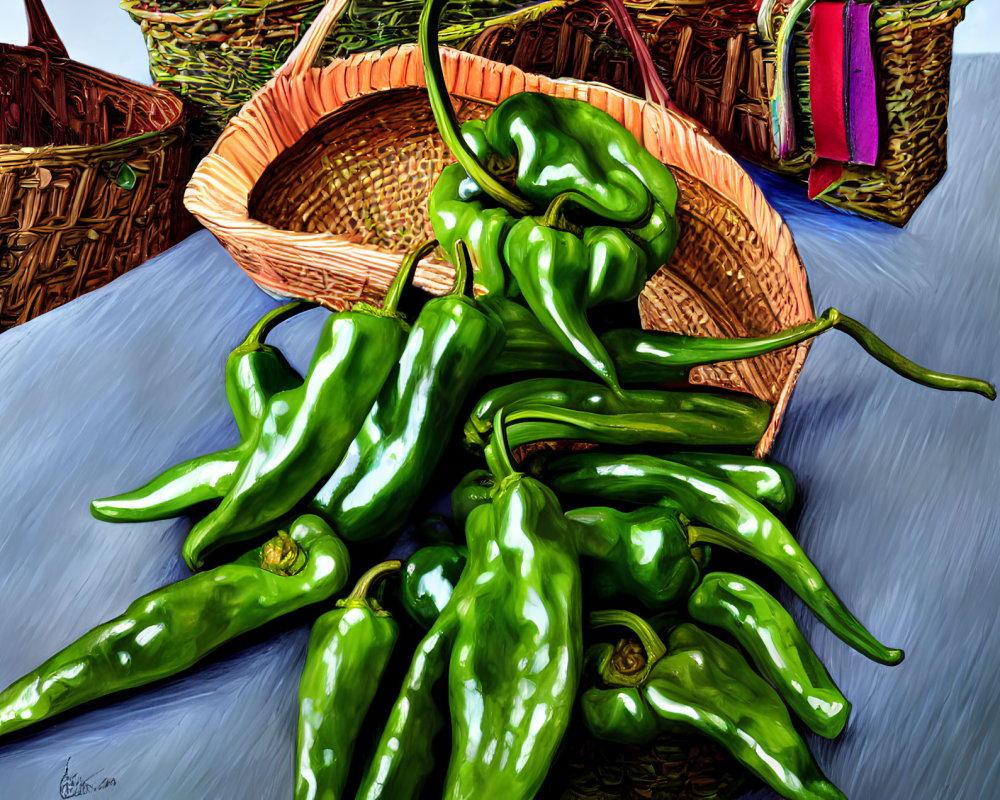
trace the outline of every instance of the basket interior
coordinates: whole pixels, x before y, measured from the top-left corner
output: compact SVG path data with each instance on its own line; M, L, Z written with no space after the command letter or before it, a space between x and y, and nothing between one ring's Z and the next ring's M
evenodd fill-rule
M423 88L403 88L380 92L351 101L325 117L267 167L250 194L249 216L280 230L332 234L351 243L402 253L432 236L425 199L442 168L453 161L440 138ZM779 313L782 304L761 239L745 215L706 182L673 167L680 191L678 217L682 235L674 256L650 281L639 302L644 326L702 336L756 336L782 329ZM750 393L775 403L793 367L796 352L792 349L745 361L694 369L690 380ZM493 108L488 103L452 97L460 120L486 117Z
M37 147L74 145L93 146L160 129L175 122L179 116L179 105L171 98L155 99L150 95L154 90L65 59L50 58L40 49L0 45L0 145Z

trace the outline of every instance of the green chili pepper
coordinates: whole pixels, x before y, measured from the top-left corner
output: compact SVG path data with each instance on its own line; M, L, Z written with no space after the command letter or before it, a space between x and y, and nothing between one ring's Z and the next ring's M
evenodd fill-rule
M539 441L567 439L600 444L644 446L655 443L696 446L731 445L755 446L766 429L773 409L770 405L749 395L726 395L704 392L687 392L680 399L689 410L665 411L640 411L618 414L598 414L571 409L565 410L553 405L526 403L516 405L505 417L508 428L506 434L512 447Z
M716 740L746 767L788 800L846 800L845 796L824 777L795 728L780 697L745 661L737 650L691 624L681 624L674 628L665 644L648 625L634 615L621 611L592 614L593 625L627 625L639 634L646 657L636 659L635 648L629 643L617 650L608 643L588 650L588 664L595 665L606 688L594 687L584 692L581 702L585 724L597 738L628 743L644 743L661 733L686 733L692 730Z
M701 554L689 547L687 536L677 507L645 507L628 513L606 508L595 507L575 509L565 512L568 518L582 525L585 534L581 542L581 553L597 559L588 572L587 593L599 598L625 594L638 600L648 608L657 609L685 600L697 584L701 574Z
M178 463L136 490L92 501L91 512L98 519L113 522L147 521L178 516L195 504L220 499L231 486L240 464L252 449L268 399L275 394L301 385L302 379L277 348L262 343L268 332L281 321L312 307L309 303L293 302L272 310L263 316L248 333L243 343L230 353L225 366L226 395L240 434L240 442L237 446Z
M714 572L705 576L688 600L688 611L695 621L725 629L747 651L758 670L776 688L790 708L815 732L828 738L838 736L847 721L851 706L834 683L820 660L805 640L791 616L772 595L750 579L726 572Z
M495 483L492 473L487 470L474 470L465 475L451 494L452 513L456 524L460 530L464 531L467 519L473 509L490 501L492 492Z
M417 316L404 350L345 457L311 502L311 509L328 520L343 538L354 541L387 537L398 531L406 522L412 508L426 486L449 441L461 407L480 375L484 364L496 356L503 343L503 329L498 319L465 292L471 292L470 270L465 252L460 247L455 288L451 294L429 300Z
M439 544L421 548L411 555L402 570L399 594L401 604L421 627L429 629L447 604L461 576L468 558L468 547L456 544Z
M481 451L491 432L494 414L502 407L510 426L507 434L512 446L527 443L524 432L534 430L528 423L536 418L533 409L553 414L552 418L536 417L539 423L552 422L552 435L537 438L574 438L574 430L563 436L555 435L561 426L587 428L591 436L580 431L580 440L614 444L643 444L648 442L669 441L679 444L755 444L766 429L772 410L768 404L749 395L731 393L653 390L632 390L622 397L605 386L590 381L561 378L533 378L498 387L486 393L474 407L464 428L466 447L475 453Z
M702 452L676 450L662 456L668 460L693 467L715 478L723 480L744 492L755 500L782 514L789 512L794 500L795 482L792 471L777 462L760 460L754 457L728 453Z
M430 767L432 734L444 723L430 690L447 668L452 730L452 752L443 792L444 797L533 797L544 779L569 720L581 668L582 652L581 610L582 592L576 543L580 532L563 514L555 495L537 480L513 471L499 427L488 455L492 471L501 476L491 504L474 508L465 526L470 557L450 599L421 644L362 785L361 798L413 797Z
M479 282L493 295L521 293L547 332L620 395L621 391L613 363L586 319L586 309L603 302L633 300L649 278L668 259L676 244L678 232L674 214L678 190L670 170L642 147L628 130L606 113L582 101L528 92L515 93L499 104L486 121L471 120L460 127L448 97L437 46L437 24L445 0L427 0L421 19L419 36L431 107L443 140L459 163L446 168L429 197L429 215L435 234L448 254L459 239L468 241L480 266Z
M868 354L903 377L922 385L942 390L974 392L992 400L997 396L993 385L983 380L932 371L907 359L887 345L862 324L833 308L828 308L814 321L797 325L767 336L748 338L699 337L667 332L627 328L611 330L600 335L600 342L610 356L622 382L628 384L651 382L686 382L691 367L758 356L808 340L831 329L839 330L854 338ZM507 346L491 370L491 374L542 369L568 371L573 365L564 356L558 343L540 323L522 314L510 313L503 318L508 329Z
M892 665L902 661L903 651L884 646L863 626L829 587L818 570L778 518L755 500L731 485L689 466L649 456L625 456L585 453L559 458L548 465L546 475L555 489L585 496L650 505L665 497L680 506L687 517L708 527L688 527L689 542L721 546L748 555L769 567L804 601L830 630L852 647L876 662Z
M366 720L366 716L398 637L398 624L368 593L374 582L401 569L401 561L389 561L377 565L365 573L347 598L338 602L336 608L319 617L312 626L306 659L298 690L299 712L296 754L296 800L333 800L341 797L348 777L355 740Z
M0 736L99 698L156 681L187 669L225 642L294 610L326 599L344 586L350 569L347 549L320 518L308 515L298 518L287 533L281 532L263 545L233 562L155 590L134 601L121 615L93 629L0 692Z
M396 311L398 300L421 253L410 253L389 289L382 310L358 302L350 312L332 313L324 325L303 385L274 395L269 401L249 458L242 462L234 483L217 508L193 527L181 548L185 559L194 570L201 567L206 556L222 545L252 539L263 528L291 510L337 467L357 434L405 344L407 325Z

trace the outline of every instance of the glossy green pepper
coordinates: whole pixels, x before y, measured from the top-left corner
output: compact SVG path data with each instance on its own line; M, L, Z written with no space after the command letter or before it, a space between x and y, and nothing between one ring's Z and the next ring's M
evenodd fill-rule
M668 332L628 328L614 329L600 334L600 340L624 384L686 382L691 367L758 356L806 341L832 328L848 334L870 355L903 377L922 385L942 390L974 392L992 400L996 397L995 387L983 380L933 371L911 361L892 349L863 325L834 308L828 308L814 321L794 326L766 336L745 338L700 337ZM571 371L575 365L565 357L565 352L540 322L513 309L513 302L505 304L510 309L501 315L507 329L507 345L491 369L491 374L537 370Z
M643 148L628 130L606 113L582 101L528 92L515 93L499 104L486 121L471 120L460 127L447 94L437 46L437 24L445 0L428 0L421 15L420 42L430 102L442 138L459 163L446 168L429 196L429 216L436 236L447 254L462 239L474 250L480 285L493 297L522 295L547 332L617 392L621 392L614 366L586 318L587 309L602 302L631 300L638 296L647 279L666 262L676 245L678 230L674 215L678 191L670 170Z
M643 455L624 456L592 453L561 457L548 464L546 476L556 490L585 496L649 505L666 498L670 503L679 505L687 517L700 525L688 527L689 543L717 545L748 555L770 568L803 600L832 632L859 652L880 663L892 665L903 660L903 651L884 646L864 627L835 594L784 525L765 507L732 485L687 465Z
M755 444L768 426L772 410L770 405L750 395L704 391L632 390L622 397L603 385L589 381L564 378L531 378L489 390L475 405L464 428L464 445L473 452L480 452L491 434L494 414L503 407L508 425L507 437L512 446L549 438L578 438L583 441L613 444L644 444L652 442L697 445ZM531 412L544 411L551 416L547 419Z
M725 481L748 495L758 502L768 506L780 514L786 513L791 509L795 494L795 481L791 470L779 463L739 454L677 450L662 455L667 460L691 466L715 478Z
M155 590L132 602L123 614L91 630L0 693L0 736L93 700L180 673L229 640L299 608L325 600L345 586L349 572L349 557L344 545L320 518L307 514L298 518L287 533L283 532L233 562Z
M418 624L426 630L431 627L447 604L464 570L468 557L468 547L456 544L439 544L421 548L412 554L403 566L399 590L399 597L402 605Z
M470 558L450 599L419 647L359 793L359 799L414 797L431 766L432 738L444 721L431 693L434 684L447 672L452 728L452 752L442 795L448 797L532 798L543 781L568 724L582 665L582 593L575 524L564 516L555 495L538 481L513 470L504 445L490 449L491 470L500 477L491 503L474 508L465 526Z
M503 329L499 319L471 297L471 273L465 253L460 248L454 292L427 301L414 323L405 348L354 441L350 445L343 460L316 495L309 507L328 520L342 538L354 541L384 538L401 530L445 450L466 397L479 378L484 365L496 356L503 344Z
M114 522L148 521L178 516L196 504L220 499L231 486L240 464L248 455L254 444L267 401L276 393L291 389L302 383L302 378L287 361L278 349L264 343L266 334L280 322L313 306L307 303L293 302L274 309L263 316L248 333L244 340L227 358L225 369L225 388L228 401L240 435L240 441L237 446L181 462L135 490L114 496L91 501L91 513L98 519Z
M599 599L623 594L633 597L650 609L657 609L683 602L698 583L704 558L700 548L690 548L678 508L667 506L641 508L630 513L599 507L580 508L567 511L565 516L581 525L586 532L581 542L581 553L596 559L587 573L587 593Z
M631 643L597 645L587 652L587 662L595 667L603 684L584 691L581 701L585 725L597 738L626 743L645 743L662 733L686 734L694 731L713 739L778 793L789 800L847 800L822 774L794 726L780 697L746 662L736 649L689 623L675 626L665 644L644 621L626 612L604 612L591 615L595 624L629 625L639 635L646 658L637 658Z
M789 707L815 732L828 738L838 736L847 721L851 706L830 677L822 663L805 640L791 616L776 599L760 586L747 578L727 572L712 572L705 576L688 599L688 612L695 621L721 628L734 637L748 654L759 672L776 688Z
M419 255L410 253L393 282L380 309L358 302L350 312L331 313L324 325L303 385L274 395L268 403L249 457L241 463L235 482L217 507L191 529L181 551L191 569L200 568L209 554L220 546L253 539L261 530L293 509L337 468L362 425L405 344L408 325L395 308Z
M466 474L452 491L450 496L452 508L452 514L459 529L464 531L467 519L473 509L490 501L491 496L495 481L490 471L481 469L472 471Z
M336 608L320 616L312 626L305 663L298 687L299 714L297 731L295 800L335 800L342 797L350 769L355 740L367 720L368 711L398 638L399 629L395 619L368 595L373 584L385 576L397 572L402 565L400 561L388 561L377 565L362 575L350 595L336 604Z

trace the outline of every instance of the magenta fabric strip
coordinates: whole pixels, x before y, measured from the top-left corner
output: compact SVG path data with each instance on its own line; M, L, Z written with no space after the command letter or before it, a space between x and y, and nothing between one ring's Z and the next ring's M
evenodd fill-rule
M871 20L872 4L857 4L852 2L847 10L846 24L848 28L849 64L849 77L847 94L848 124L848 138L850 150L850 161L857 164L875 165L878 157L879 125L875 71L872 43Z

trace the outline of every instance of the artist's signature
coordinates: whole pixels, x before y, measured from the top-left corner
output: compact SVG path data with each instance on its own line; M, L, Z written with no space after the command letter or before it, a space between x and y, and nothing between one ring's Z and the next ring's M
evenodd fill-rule
M112 778L105 778L93 783L101 770L85 778L78 773L69 774L70 758L67 758L63 774L59 783L59 796L64 800L81 796L102 790L116 785L116 780Z

